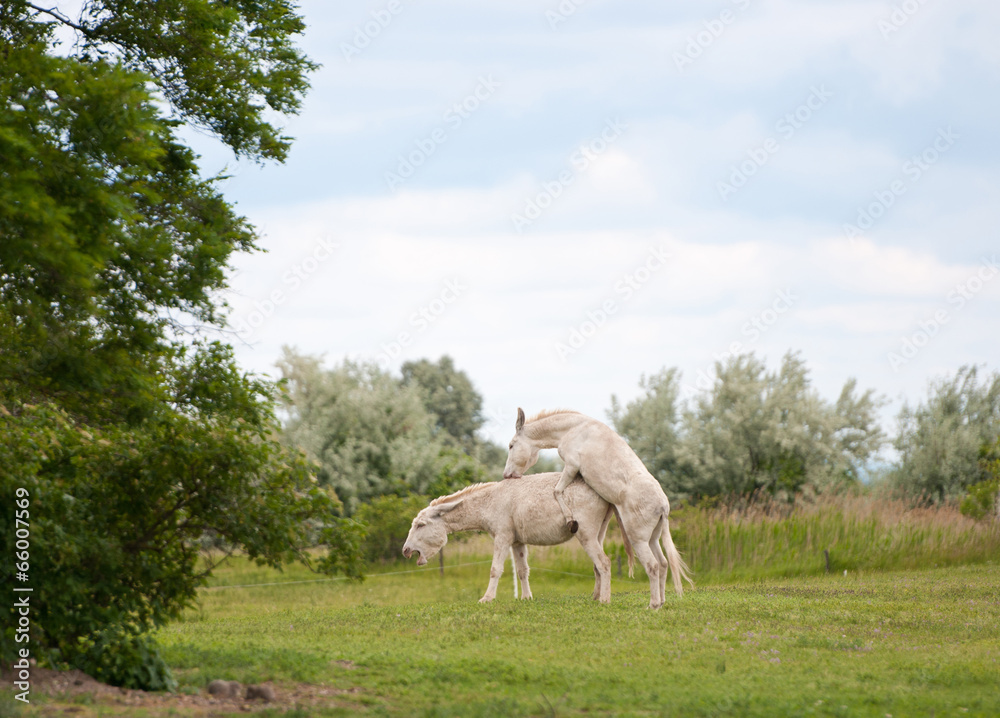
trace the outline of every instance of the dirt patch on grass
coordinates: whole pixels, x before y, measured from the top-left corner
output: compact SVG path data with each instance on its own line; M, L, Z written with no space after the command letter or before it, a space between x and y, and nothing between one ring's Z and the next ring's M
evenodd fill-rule
M76 715L82 718L93 714L158 716L163 715L220 716L242 713L251 713L267 709L280 712L293 708L333 707L357 704L350 698L361 693L361 688L339 688L308 684L278 684L269 682L261 684L274 690L274 701L246 698L246 685L233 697L212 696L204 689L197 693L155 693L111 686L100 682L78 670L62 671L33 667L31 671L31 698L34 711L41 715ZM0 682L6 686L13 685L14 676L8 670L0 673Z

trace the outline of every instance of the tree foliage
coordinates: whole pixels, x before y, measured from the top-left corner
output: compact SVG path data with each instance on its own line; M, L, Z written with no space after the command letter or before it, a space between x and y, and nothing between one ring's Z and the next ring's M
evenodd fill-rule
M56 7L6 0L0 3L0 363L0 497L9 507L18 488L30 494L33 655L86 668L106 679L139 687L167 687L170 681L146 633L189 606L208 569L198 564L196 547L205 534L274 567L296 558L319 570L359 575L360 526L340 517L337 496L315 482L305 458L277 443L272 385L240 372L227 345L189 337L203 326L221 327L225 306L219 299L231 255L255 249L255 231L199 172L194 153L179 140L178 129L184 122L206 128L240 155L260 160L284 158L289 142L270 121L271 114L296 111L312 65L293 44L303 22L286 2L88 0L75 20ZM7 606L0 661L13 658L13 609ZM13 516L0 517L1 550L13 555ZM76 36L72 44L59 46L53 28L58 24ZM306 548L326 544L327 553L314 556Z
M857 481L865 463L878 450L884 440L875 415L881 403L871 390L857 396L855 381L849 380L835 404L826 401L811 387L804 361L795 354L786 355L778 372L769 372L763 362L750 353L716 364L715 385L687 406L678 405L680 374L676 369L666 369L639 384L646 393L623 408L613 396L610 417L616 429L627 439L669 494L686 498L763 492L788 495L808 486L816 489Z
M279 366L287 383L285 404L288 415L284 435L287 444L303 448L318 461L320 482L334 488L352 513L362 504L382 495L404 495L410 493L434 496L446 493L486 478L483 468L476 459L466 454L439 431L439 417L425 409L427 393L414 382L405 382L378 368L377 364L346 361L326 371L318 358L300 355L286 348Z
M477 462L489 474L499 476L506 461L506 448L483 438L479 433L486 422L482 412L483 399L466 373L456 368L452 359L445 354L435 363L427 359L405 362L401 368L403 385L418 387L422 393L425 408L435 419L435 437L445 445L459 449Z
M410 529L413 518L428 505L428 498L419 495L411 494L406 496L389 495L374 497L368 502L360 505L354 517L366 526L366 536L364 542L364 558L370 562L385 562L401 556L401 550Z
M304 22L287 0L240 0L220 3L209 0L88 0L82 4L78 17L71 18L55 4L37 5L16 0L4 1L5 22L37 22L48 19L74 33L73 56L86 63L107 62L146 74L179 117L216 135L239 155L260 159L284 159L291 143L269 119L270 114L297 113L308 85L307 74L318 67L293 42L305 29Z
M174 358L169 409L138 424L85 422L48 401L35 405L16 401L0 405L0 462L4 467L3 496L13 496L17 488L27 489L30 497L32 608L34 645L43 647L50 662L92 665L94 645L115 637L132 646L147 631L179 615L194 599L212 564L199 566L199 539L207 533L271 566L297 559L320 570L358 575L361 532L353 523L338 517L339 502L333 493L318 486L304 457L291 454L275 440L268 385L239 374L226 348L214 343ZM0 522L11 555L12 518L5 515ZM315 558L306 550L319 543L330 547L327 555ZM3 646L13 648L13 620L4 623L11 627ZM117 675L98 676L115 681Z
M1000 436L992 445L988 444L981 447L979 464L981 469L989 478L969 486L967 492L960 505L960 509L963 514L976 519L989 519L1000 521Z
M680 371L670 367L648 377L642 375L639 384L644 394L623 408L617 398L612 396L609 417L616 430L642 459L647 468L660 482L664 487L675 493L680 491L677 453L680 433L681 408L678 404Z
M478 440L477 433L484 423L482 415L482 398L465 372L456 369L450 356L444 355L435 364L426 359L405 362L401 368L403 386L418 386L422 393L425 409L434 416L438 436L447 443L453 442L470 454L474 454Z
M962 366L953 377L930 382L927 400L915 406L904 405L898 417L899 428L894 445L900 456L898 464L892 475L895 484L908 493L923 496L936 501L961 497L971 485L991 479L981 460L981 446L992 446L1000 435L1000 372L980 378L980 372L976 366Z

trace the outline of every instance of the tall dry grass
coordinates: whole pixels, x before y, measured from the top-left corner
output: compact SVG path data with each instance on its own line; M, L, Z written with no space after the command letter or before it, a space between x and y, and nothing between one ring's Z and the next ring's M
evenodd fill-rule
M800 497L793 504L766 499L736 501L709 508L686 507L672 513L671 527L674 538L690 564L701 577L738 578L803 575L828 571L902 569L952 565L1000 560L1000 523L975 521L964 516L952 505L930 507L893 497L861 494L827 494L808 498Z
M827 494L799 498L790 503L767 498L741 499L713 506L674 506L670 518L671 533L689 566L694 570L696 583L718 584L736 580L825 574L828 569L824 551L828 552L830 572L924 568L1000 561L1000 523L968 519L952 505L929 506L910 500L874 494ZM556 547L529 547L529 562L534 570L590 576L589 560L576 540ZM488 561L492 553L492 539L484 534L473 534L449 543L444 550L447 565ZM620 534L613 520L605 544L605 551L613 560L613 573L617 575L618 556L624 554ZM400 562L379 567L379 572L413 568L412 562ZM637 566L636 581L645 581L643 571Z

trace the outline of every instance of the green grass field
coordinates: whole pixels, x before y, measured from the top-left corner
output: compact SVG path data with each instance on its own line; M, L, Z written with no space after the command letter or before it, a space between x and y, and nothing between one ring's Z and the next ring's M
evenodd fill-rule
M484 535L447 545L443 576L435 558L421 570L403 560L374 568L365 581L322 580L298 566L281 573L233 558L217 570L196 608L159 632L158 640L185 693L202 692L210 680L271 681L287 696L325 691L321 700L292 707L298 698L257 713L272 716L587 716L1000 716L1000 525L973 522L950 508L917 509L885 499L843 496L792 507L777 505L678 510L670 518L676 542L695 571L696 587L655 612L648 611L648 584L640 567L633 578L613 576L611 606L591 602L592 570L575 541L558 547L529 549L534 601L513 600L509 561L496 602L478 604L488 579L491 542ZM234 707L212 706L195 713L177 703L142 707L44 700L29 711L47 715L72 710L87 716L227 715ZM621 551L616 531L605 544L610 556Z
M1000 715L1000 562L922 570L861 572L727 582L718 574L657 612L648 612L645 575L613 579L612 606L591 602L587 562L572 544L532 552L534 602L514 601L508 568L497 601L487 606L476 603L487 582L489 564L459 565L486 559L487 542L478 539L448 549L444 578L435 564L414 572L412 564L390 565L361 584L336 581L239 588L235 585L315 578L296 569L280 575L239 561L221 570L204 594L201 607L161 632L160 641L183 686L201 687L214 678L320 684L356 692L340 695L326 709L302 711L300 715L440 716L662 715L677 716L766 716L797 715L884 716Z

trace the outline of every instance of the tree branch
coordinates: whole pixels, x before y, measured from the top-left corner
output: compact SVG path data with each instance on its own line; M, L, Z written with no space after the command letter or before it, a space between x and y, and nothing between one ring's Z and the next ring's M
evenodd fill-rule
M40 13L47 14L60 22L86 35L89 35L89 29L79 24L74 22L60 12L54 7L50 9L46 9L38 6L30 2L25 2L25 5Z

